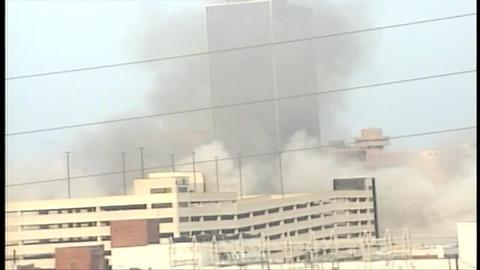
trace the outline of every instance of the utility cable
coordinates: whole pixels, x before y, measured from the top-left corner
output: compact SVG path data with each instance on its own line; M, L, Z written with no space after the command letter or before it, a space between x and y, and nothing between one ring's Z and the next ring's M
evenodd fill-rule
M324 148L337 146L337 144L326 144L309 147L298 148L292 149L288 149L281 151L269 152L245 155L242 155L242 159L248 158L252 158L275 155L286 153L303 151L314 150ZM452 129L437 130L425 132L415 133L393 136L387 138L391 140L415 137L456 132L476 129L476 126L465 127ZM26 182L6 185L6 188L29 185L48 183L64 181L67 181L67 178L57 178L55 179L49 179L30 182ZM103 176L120 174L124 172L123 169L118 171L115 171L85 175L71 176L70 180L86 178L99 177ZM208 163L230 160L238 160L238 156L232 156L234 157L229 157L195 161L195 164ZM171 164L163 165L146 168L144 170L150 170L166 168L171 168ZM190 161L189 163L177 163L176 166L182 166L193 165ZM126 170L125 172L139 172L143 169L134 169ZM346 143L343 145L353 145L357 142L351 142L350 143Z
M461 71L425 76L386 82L376 83L344 88L335 89L324 91L311 92L303 94L273 98L257 100L245 102L227 104L215 106L203 107L192 109L145 115L130 117L107 120L60 126L49 128L37 129L6 133L5 136L14 136L37 133L68 129L77 128L114 123L160 117L189 113L198 112L236 107L286 100L302 98L312 96L354 91L356 90L397 84L417 81L445 77L454 76L471 73L475 73L477 69L470 69Z
M316 40L328 38L368 32L394 28L414 25L449 20L472 16L476 16L476 13L466 13L451 16L428 19L397 24L388 25L357 30L328 34L314 36L310 37L287 40L275 42L270 42L253 45L237 47L225 49L214 50L194 53L163 57L133 61L110 64L85 67L73 69L67 69L49 72L37 73L6 77L5 80L15 80L46 76L57 75L61 74L112 68L123 66L134 65L170 60L193 57L212 54L216 54L237 51L248 49L259 48L268 46L289 44L311 40Z

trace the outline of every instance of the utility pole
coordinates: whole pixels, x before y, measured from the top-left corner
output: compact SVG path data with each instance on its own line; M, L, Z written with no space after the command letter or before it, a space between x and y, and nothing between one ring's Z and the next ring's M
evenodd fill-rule
M238 156L238 160L239 174L240 190L240 198L244 197L243 196L243 192L242 175L242 170L241 165L242 167L241 160L241 153L239 153Z
M283 175L282 155L282 154L283 153L279 152L278 153L279 170L280 186L281 195L283 198L284 194L284 190Z
M125 156L125 152L122 152L121 154L122 158L122 162L123 178L124 194L125 195L127 194L126 181L126 165Z
M171 166L172 172L175 172L175 155L173 154L171 154Z
M215 163L216 175L217 191L218 193L219 191L219 181L218 166L218 158L219 157L215 156Z
M192 152L192 162L193 170L194 186L194 192L196 192L196 186L197 188L196 179L196 174L195 159L195 152Z
M68 198L71 198L71 194L70 177L70 157L69 159L70 152L67 151L66 153L67 169L67 178L68 194Z
M145 178L144 171L144 157L143 152L144 148L142 147L138 148L140 149L140 155L141 169L142 179Z

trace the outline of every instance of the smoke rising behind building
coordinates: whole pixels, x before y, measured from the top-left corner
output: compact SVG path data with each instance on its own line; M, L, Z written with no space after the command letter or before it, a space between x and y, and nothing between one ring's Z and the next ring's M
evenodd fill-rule
M175 154L178 163L190 162L192 149L199 160L225 157L273 150L275 143L274 113L271 106L259 105L216 110L213 117L210 112L192 113L105 127L83 133L72 144L72 162L99 172L119 171L118 174L73 181L75 196L123 193L120 152L127 152L127 169L140 168L138 147L145 147L146 168L170 163L170 154ZM231 56L218 55L216 64L207 55L150 66L144 70L156 78L151 91L145 102L148 112L165 112L255 99L272 97L273 80L265 77L272 77L270 48L260 48L254 56L250 50ZM454 150L427 165L421 162L419 167L401 166L376 170L374 175L379 179L380 212L380 220L393 226L437 226L438 222L471 217L475 187L474 156L462 157ZM285 96L324 90L340 86L368 60L376 40L335 38L327 42L319 40L281 46L275 48L278 95ZM317 99L308 98L279 103L281 149L317 145L331 139L332 130L345 131L335 116L343 109L344 101L341 96L324 95ZM279 40L302 37L312 34L336 32L347 28L347 20L337 13L333 5L320 1L301 7L293 1L275 1L272 16L275 26L275 38ZM299 192L307 188L321 188L330 177L364 174L366 170L361 163L355 161L340 163L328 153L319 151L290 153L283 157L285 186L288 192ZM242 170L247 193L279 192L278 165L273 157L244 159ZM227 188L236 188L238 176L236 160L220 161L220 178ZM65 185L53 183L48 191L34 189L22 195L31 198L65 196ZM154 26L140 43L151 52L160 48ZM198 170L205 170L210 186L214 186L214 168L211 164L198 164ZM256 40L246 35L246 43L268 40L268 28L264 25L262 38ZM51 166L51 170L57 173L66 170L61 161ZM249 21L269 22L264 18L266 9ZM139 171L126 174L129 182L139 176ZM231 22L241 22L244 18L240 15L232 14ZM177 170L191 170L191 165L178 166ZM233 63L233 56L240 64L236 66L221 67ZM318 102L318 113L308 109ZM226 126L218 131L219 122L223 122ZM238 84L248 90L258 89L258 91L242 91ZM438 177L429 174L441 170ZM296 6L287 11L286 6ZM432 179L442 179L437 182L432 183ZM88 190L83 183L90 183ZM229 78L233 84L222 78ZM243 117L235 120L235 115ZM75 157L88 157L80 160ZM264 76L254 71L261 71Z

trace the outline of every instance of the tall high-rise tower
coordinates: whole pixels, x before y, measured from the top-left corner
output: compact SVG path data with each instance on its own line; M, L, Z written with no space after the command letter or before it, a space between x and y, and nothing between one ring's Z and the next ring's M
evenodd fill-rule
M210 76L211 100L213 106L310 93L316 90L317 83L316 78L315 56L312 41L305 41L272 46L263 46L252 48L211 54L209 58ZM205 11L209 50L213 51L254 45L303 37L311 36L313 31L313 11L282 0L270 1L266 0L254 1L234 1L205 5ZM214 137L224 142L230 152L254 153L272 151L282 146L295 131L305 129L311 136L319 136L319 112L317 96L309 97L220 109L212 112Z

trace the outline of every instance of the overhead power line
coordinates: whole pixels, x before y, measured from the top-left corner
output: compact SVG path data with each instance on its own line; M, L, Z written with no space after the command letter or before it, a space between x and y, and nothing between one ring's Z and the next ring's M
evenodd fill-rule
M288 44L311 40L316 40L354 34L401 27L420 24L442 21L456 19L465 17L476 16L476 13L466 13L451 16L441 17L410 22L362 29L329 34L319 35L308 37L274 42L270 42L252 45L231 48L206 51L194 53L171 56L156 58L125 62L110 64L85 67L73 69L68 69L55 71L6 77L5 80L16 80L37 77L56 75L68 73L80 72L84 71L104 69L155 62L200 56L204 55L215 54L230 52L263 47Z
M290 149L279 151L259 153L246 155L242 155L242 159L249 158L254 158L294 152L313 150L336 146L336 144L324 144L322 145ZM415 137L456 132L476 129L476 126L468 126L459 128L438 130L423 132L400 135L392 136L388 138L392 140ZM143 170L150 170L166 168L171 168L171 164L163 165L146 168L113 171L109 172L92 174L75 176L71 176L69 180L97 177L120 174L127 172L139 172ZM6 188L47 183L68 181L68 178L57 178L55 179L48 179L31 182L26 182L6 185ZM218 158L203 160L196 160L194 164L210 163L229 160L238 160L238 156L231 156L233 157ZM186 163L176 163L175 166L183 166L192 165L191 161ZM354 145L356 142L348 142L344 145Z
M476 69L472 69L455 72L445 73L399 80L371 84L367 84L353 87L342 88L323 91L312 92L308 93L290 96L257 100L245 102L227 104L223 105L204 107L192 109L175 111L171 112L153 114L122 118L100 121L76 124L60 126L56 127L30 130L8 133L4 134L7 136L14 136L52 131L100 125L130 121L144 119L161 117L189 113L198 112L236 107L265 103L284 100L295 99L312 96L338 93L342 92L346 92L368 88L384 86L417 81L422 80L453 76L476 72Z

